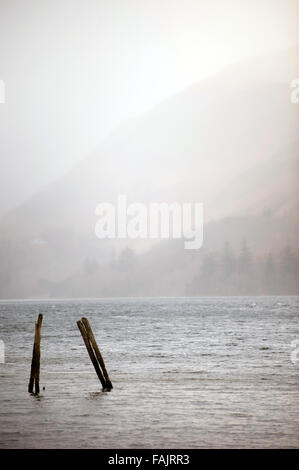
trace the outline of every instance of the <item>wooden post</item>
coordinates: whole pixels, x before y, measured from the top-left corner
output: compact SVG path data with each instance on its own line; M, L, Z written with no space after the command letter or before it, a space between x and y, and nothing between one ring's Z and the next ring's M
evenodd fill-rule
M99 363L103 373L105 380L105 389L110 390L113 388L112 384L107 371L104 361L95 339L90 325L88 319L83 317L81 320L85 327L88 337L93 348L97 359Z
M89 340L87 333L83 324L80 320L76 322L78 323L77 324L82 336L87 350L92 363L93 363L95 370L102 385L104 391L106 384L106 382L103 376L100 368Z
M33 350L31 368L30 378L28 388L28 393L33 393L33 387L35 384L35 393L38 394L40 390L39 388L40 366L40 348L41 334L41 330L43 315L39 314L37 322L35 325L35 333Z

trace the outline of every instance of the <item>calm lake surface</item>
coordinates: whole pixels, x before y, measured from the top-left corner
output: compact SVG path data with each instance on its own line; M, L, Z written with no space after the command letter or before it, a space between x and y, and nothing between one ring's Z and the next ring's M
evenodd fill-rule
M217 447L258 448L299 447L299 353L297 365L291 361L292 341L299 339L299 297L240 297L202 298L119 299L47 301L0 301L0 338L5 344L5 363L0 365L0 448L213 448ZM115 389L111 392L101 393L101 386L91 363L76 323L83 315L89 319ZM26 393L30 371L35 322L39 313L43 313L41 352L41 393L38 397Z

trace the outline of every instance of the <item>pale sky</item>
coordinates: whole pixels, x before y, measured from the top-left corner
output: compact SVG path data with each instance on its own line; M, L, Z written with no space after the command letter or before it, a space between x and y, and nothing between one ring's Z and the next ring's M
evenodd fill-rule
M108 0L0 0L0 80L4 80L6 87L6 104L0 104L0 177L1 189L0 212L22 201L61 175L96 148L103 137L123 121L146 111L160 101L204 77L215 73L227 64L264 54L270 54L299 44L299 0Z

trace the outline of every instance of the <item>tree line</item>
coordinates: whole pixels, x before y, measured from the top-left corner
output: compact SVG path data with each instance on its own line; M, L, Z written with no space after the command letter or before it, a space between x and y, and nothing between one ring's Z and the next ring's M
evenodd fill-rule
M234 250L228 242L225 243L222 250L218 251L210 251L202 254L198 272L187 286L187 295L299 295L299 259L298 252L294 251L290 246L286 246L280 253L273 253L270 251L261 255L256 255L252 253L246 240L244 240L239 250Z

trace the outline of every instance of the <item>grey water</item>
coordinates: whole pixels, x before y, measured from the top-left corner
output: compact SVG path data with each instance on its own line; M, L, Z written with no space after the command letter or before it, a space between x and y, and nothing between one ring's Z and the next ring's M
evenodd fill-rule
M5 344L5 362L0 364L0 448L250 448L294 448L299 446L299 353L297 362L294 341L299 338L298 314L299 297L205 297L201 298L168 298L41 301L0 301L0 338ZM82 316L86 316L90 322L114 386L111 392L102 392L100 383L92 366L76 323ZM35 323L38 313L43 313L41 356L40 396L29 395L27 389L30 370Z

